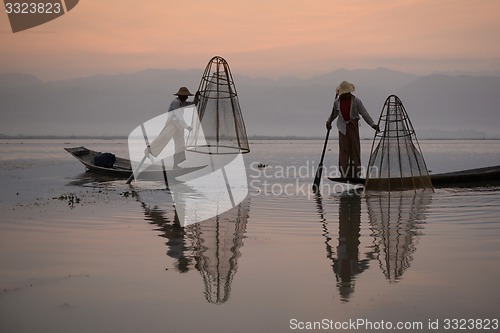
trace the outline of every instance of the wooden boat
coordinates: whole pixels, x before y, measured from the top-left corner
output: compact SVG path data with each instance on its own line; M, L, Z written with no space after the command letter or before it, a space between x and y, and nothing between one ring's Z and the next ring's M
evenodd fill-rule
M118 157L117 156L113 167L109 168L98 166L93 164L93 159L102 152L93 151L82 146L79 147L63 148L83 164L87 169L87 171L110 175L128 177L132 174L132 170L130 160Z
M63 148L69 153L78 160L86 167L87 171L110 176L117 178L128 178L132 173L131 163L128 159L117 157L112 167L104 167L95 165L93 161L95 157L101 154L101 152L94 151L82 146L79 147ZM198 166L194 167L190 167L165 170L168 176L177 177L203 168L207 166ZM160 172L163 170L149 170L146 172Z
M450 187L456 185L468 186L466 184L494 185L500 183L500 165L498 166L494 166L472 169L460 171L430 175L431 181L435 187Z
M494 166L444 173L436 174L431 174L430 177L433 186L437 188L442 187L453 187L480 186L495 185L500 184L500 165ZM357 185L364 185L365 181L365 178L360 178L356 179L352 178L340 178L330 177L329 180L337 182L354 184Z

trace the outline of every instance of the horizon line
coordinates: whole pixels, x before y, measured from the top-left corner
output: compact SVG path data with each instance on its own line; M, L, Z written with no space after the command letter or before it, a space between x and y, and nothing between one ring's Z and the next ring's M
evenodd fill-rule
M375 71L384 70L396 73L411 75L418 77L423 77L436 75L459 76L487 76L500 77L500 68L495 70L488 70L466 71L459 70L447 71L433 71L426 74L418 74L407 71L380 66L373 68L357 68L353 69L342 67L320 73L313 73L307 76L301 75L292 75L270 76L243 74L234 71L234 75L251 78L252 79L267 79L277 81L284 79L308 80L341 71L351 72L366 71ZM185 69L175 68L165 68L151 67L138 70L126 72L127 71L111 73L97 73L63 78L51 79L47 79L37 74L25 72L18 72L12 71L0 72L0 75L21 75L32 76L44 82L66 81L78 79L87 79L102 76L106 76L108 77L122 75L132 75L150 71L164 71L191 72L196 71L203 72L203 68L189 68Z

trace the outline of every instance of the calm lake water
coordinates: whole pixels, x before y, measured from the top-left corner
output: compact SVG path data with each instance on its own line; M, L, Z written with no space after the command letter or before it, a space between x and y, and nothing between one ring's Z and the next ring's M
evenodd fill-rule
M462 324L477 328L478 322L494 331L500 318L500 186L444 188L421 192L378 192L344 191L325 179L322 196L310 194L310 186L322 148L322 141L256 141L251 143L251 153L245 155L250 191L248 197L236 208L207 221L184 228L174 225L175 211L168 195L158 200L159 189L141 184L125 185L123 180L102 180L85 173L82 165L62 149L81 145L127 157L127 142L106 140L0 140L0 332L194 332L395 331L399 322L408 331L451 332ZM428 168L434 173L453 171L500 164L500 141L454 141L420 141ZM330 140L325 166L335 166L337 159L337 141ZM371 141L362 141L362 163L367 164ZM344 326L355 321L359 326ZM268 166L258 169L258 162Z

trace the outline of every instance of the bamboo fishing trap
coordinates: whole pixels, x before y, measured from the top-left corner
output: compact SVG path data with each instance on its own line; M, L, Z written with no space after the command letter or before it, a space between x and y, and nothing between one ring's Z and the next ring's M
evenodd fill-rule
M228 63L221 56L216 56L211 59L206 67L198 89L199 93L198 113L199 121L194 128L188 139L187 146L187 150L201 153L216 154L232 154L247 153L250 151L245 126L242 115L237 93L234 82Z
M413 127L406 111L400 99L396 95L391 95L386 100L382 110L378 123L382 131L376 132L372 145L365 185L366 190L380 190L384 191L416 189L421 188L432 188L432 183Z

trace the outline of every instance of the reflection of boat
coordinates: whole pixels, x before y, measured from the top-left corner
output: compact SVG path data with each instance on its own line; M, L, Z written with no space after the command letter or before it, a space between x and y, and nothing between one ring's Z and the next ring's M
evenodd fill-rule
M387 279L392 282L396 282L410 266L415 251L418 238L421 233L422 225L426 220L425 211L431 201L432 191L427 190L415 191L370 192L366 197L375 251L382 270Z
M323 226L323 234L326 239L325 243L328 258L332 261L332 268L335 273L337 282L337 286L342 302L347 302L354 291L356 276L360 274L369 268L369 261L373 258L371 253L366 253L366 258L360 260L359 255L361 212L361 197L357 194L346 193L339 197L339 219L338 242L335 255L334 247L330 244L331 238L328 228L328 223L324 217L322 200L320 194L316 195L317 210L320 215Z
M445 187L474 185L476 184L481 185L496 184L500 183L500 164L499 166L495 166L480 168L444 173L430 175L431 182L434 187ZM365 178L360 178L356 179L350 178L338 178L330 177L331 181L365 185Z
M93 163L95 157L102 153L82 147L64 148L64 149L81 162L86 167L88 171L94 172L100 174L104 174L120 178L128 178L132 173L131 163L128 159L117 157L112 167L106 167L98 166ZM166 170L167 175L174 178L203 168L206 166L197 166L195 167L179 168ZM162 172L162 170L158 170L155 172Z
M205 296L208 302L216 304L224 303L229 299L232 281L237 270L237 262L241 254L240 250L243 245L243 240L246 229L249 207L249 200L248 198L232 209L220 215L202 222L183 227L179 223L172 201L161 200L169 206L165 209L157 203L151 205L141 202L147 220L155 224L161 232L160 236L167 239L167 255L176 261L175 266L178 271L182 273L194 268L202 275L205 287Z

